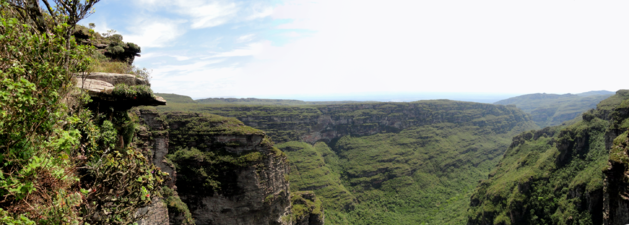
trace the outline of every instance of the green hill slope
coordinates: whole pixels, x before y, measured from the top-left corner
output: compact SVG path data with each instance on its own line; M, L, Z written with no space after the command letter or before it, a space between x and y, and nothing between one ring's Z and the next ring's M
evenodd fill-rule
M496 168L492 171L487 179L481 182L472 196L468 224L602 224L603 218L604 171L608 166L609 153L615 138L629 128L629 99L629 91L621 90L615 95L599 103L596 110L591 110L583 114L583 120L570 125L550 127L534 132L526 132L513 138L513 142Z
M192 103L192 104L196 103L191 97L187 96L174 94L160 93L155 93L155 95L157 95L165 99L168 103L168 104L187 103Z
M527 114L514 107L466 102L440 100L408 103L384 103L296 106L284 106L224 104L182 104L157 108L162 111L185 110L235 117L247 125L262 130L276 142L276 147L287 153L291 166L290 181L292 191L314 191L322 200L325 207L326 224L464 224L471 194L478 181L487 176L507 148L512 137L521 132L537 128Z
M543 127L558 125L565 121L573 119L582 113L588 110L596 107L596 104L612 95L612 92L604 91L592 91L579 94L566 94L562 95L552 94L532 94L519 96L496 102L495 104L504 105L514 105L526 112L531 114L533 119L538 126Z
M275 99L269 99L247 98L208 98L196 100L197 103L206 104L231 104L254 105L271 105L286 106L309 105L323 105L336 104L359 103L365 103L367 102L355 101L305 101L297 100Z

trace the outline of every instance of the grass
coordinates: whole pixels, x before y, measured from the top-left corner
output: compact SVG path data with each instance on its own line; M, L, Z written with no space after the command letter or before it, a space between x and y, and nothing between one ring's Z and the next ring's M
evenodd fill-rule
M351 224L419 224L423 223L434 224L464 224L466 219L465 210L469 204L470 195L478 180L484 178L503 153L499 150L507 148L510 138L509 134L492 132L490 127L461 126L454 124L438 124L411 128L397 133L390 133L359 137L344 136L332 148L338 153L343 174L342 179L343 183L360 202L355 210L345 213ZM513 129L523 131L526 127L518 127ZM483 135L489 132L493 135Z
M194 104L196 103L191 97L187 96L174 94L160 93L154 93L157 95L164 98L168 103L168 104L177 103L190 103Z
M150 81L151 77L150 73L152 72L145 68L140 68L125 62L118 61L112 60L98 52L92 57L94 60L90 65L88 71L95 72L113 73L124 74L128 74L135 75L136 77L144 79Z
M303 137L313 130L320 129L320 119L330 118L339 121L333 129L339 130L345 133L350 132L358 133L365 131L359 135L372 134L371 129L378 131L391 132L399 132L400 126L405 127L444 122L473 124L480 127L487 126L493 127L495 132L505 132L516 123L529 120L528 116L521 111L514 108L484 104L443 100L433 100L408 103L368 103L356 104L322 105L285 106L267 105L212 104L176 103L169 102L166 106L157 107L158 111L165 112L185 111L190 112L201 112L236 118L250 126L264 130L276 142L301 141ZM399 121L399 124L389 123L382 123L382 121Z
M603 192L604 169L608 167L608 160L615 160L614 151L609 152L605 145L605 136L628 120L616 113L617 109L627 110L620 104L629 98L628 92L621 90L615 95L599 103L597 109L584 113L583 120L577 120L560 126L550 127L540 131L524 133L514 138L514 142L498 165L490 174L489 178L481 182L472 196L472 205L468 213L470 224L482 224L488 221L520 224L566 224L571 221L578 221L582 224L602 224L602 205L594 205L582 206L586 204L595 204L582 199L591 199ZM627 134L621 134L614 142L617 146ZM510 217L518 212L517 217ZM522 212L522 208L528 209Z
M126 84L122 83L116 85L112 91L112 96L122 99L131 99L129 98L138 99L153 99L154 97L153 93L150 87L145 85L134 85L130 86Z
M323 199L323 203L326 209L342 210L346 208L352 208L356 201L355 197L341 184L340 175L328 166L328 162L332 157L336 158L324 142L317 143L316 147L304 142L294 142L294 141L276 145L276 147L282 150L288 155L291 168L289 179L291 186L291 191L300 191L313 190L319 198Z
M531 114L532 118L539 127L555 126L579 116L582 113L590 109L595 108L598 103L613 95L606 92L593 92L590 94L577 95L571 94L560 95L554 94L532 94L520 96L496 102L495 104L506 105L514 105L526 112Z
M321 200L326 212L326 224L463 224L467 221L466 212L473 192L480 179L486 178L508 147L512 137L524 131L538 128L525 113L513 107L441 100L406 103L369 103L359 104L286 106L266 105L175 103L156 108L163 113L178 110L207 113L236 118L245 124L264 131L277 143L276 147L288 155L291 168L289 179L291 183L291 191L313 191ZM310 132L325 129L338 131L343 137L315 143L304 143L302 137ZM197 130L208 130L217 125L192 121L183 125L182 132L202 132ZM171 146L184 146L190 142L198 142L194 136L179 137L174 130L171 134ZM322 121L329 117L336 122L326 128ZM186 121L184 113L178 121Z

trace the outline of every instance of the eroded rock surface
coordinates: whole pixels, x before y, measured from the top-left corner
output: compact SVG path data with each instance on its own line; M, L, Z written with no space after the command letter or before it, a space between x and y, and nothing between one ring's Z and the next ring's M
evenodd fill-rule
M174 163L178 165L177 180L178 193L183 202L187 204L197 224L281 224L283 215L285 217L290 213L289 188L288 176L289 168L286 155L274 147L264 132L246 126L237 120L214 115L205 115L193 113L171 113L166 115L166 120L170 128L170 137L169 150L175 152L193 148L201 151L195 156L181 154ZM202 168L202 173L198 172L196 168Z
M425 101L407 103L378 103L327 105L312 107L272 107L236 105L223 107L215 106L204 109L214 114L237 118L247 125L263 130L277 142L302 141L313 144L320 140L328 143L335 139L346 135L359 136L371 135L383 132L398 132L410 127L442 123L470 124L481 127L491 126L496 133L506 132L519 123L531 120L529 116L516 108L504 106L467 102L461 102L445 100Z
M163 200L159 198L153 198L152 201L153 203L147 207L141 208L136 213L137 216L141 216L144 218L136 222L139 225L168 225L169 223L168 210Z
M138 77L132 74L105 73L103 72L93 72L86 75L80 75L76 78L80 80L83 78L103 81L107 82L115 86L115 85L123 83L130 86L137 85L145 85L150 86L150 83L146 80Z
M102 73L91 73L88 75L79 75L76 79L76 86L87 91L94 102L87 104L89 108L96 112L113 107L119 109L129 109L138 106L151 106L166 105L166 101L161 97L153 95L149 87L151 83L134 75L128 74ZM137 88L140 86L147 86L144 88ZM124 88L130 89L132 91L124 90ZM124 84L123 86L117 87L120 84ZM138 90L145 91L140 93Z

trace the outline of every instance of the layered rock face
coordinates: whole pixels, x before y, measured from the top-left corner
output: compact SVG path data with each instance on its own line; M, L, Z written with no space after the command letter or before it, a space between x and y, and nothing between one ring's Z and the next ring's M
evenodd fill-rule
M613 123L606 137L606 146L611 146L609 160L609 166L604 171L605 176L604 187L604 201L603 216L604 224L611 225L622 225L629 224L629 133L628 129L629 125L629 100L625 100L616 110L608 114ZM629 91L625 94L629 95Z
M511 145L498 165L490 174L487 180L482 181L472 196L467 224L629 224L629 184L627 180L629 157L627 153L627 129L629 129L629 90L620 90L613 96L599 103L596 109L583 113L582 120L570 125L551 127L535 132L527 132L515 137Z
M103 110L107 110L112 107L121 110L126 110L138 106L151 106L166 105L166 101L161 97L153 95L151 90L149 82L134 75L128 74L102 73L91 73L76 76L77 81L76 86L87 91L94 101L88 105L91 110L97 112Z
M170 113L165 115L165 119L168 123L170 135L168 148L173 154L171 159L177 166L177 191L183 202L185 202L197 224L293 224L291 217L291 207L288 177L289 169L286 155L274 146L264 132L246 126L235 119L212 115L204 115L193 113Z
M139 225L169 225L168 209L166 205L163 200L164 199L158 198L152 198L152 204L146 207L140 209L136 212L136 216L140 217L144 218L136 222Z
M166 164L165 156L168 152L168 134L166 124L155 119L159 116L151 110L127 110L134 106L151 105L165 105L165 101L159 97L153 95L148 88L150 94L149 98L139 99L133 96L135 93L126 98L122 96L116 96L113 92L115 89L114 85L123 84L129 86L143 85L148 86L148 81L137 78L133 75L123 74L95 73L94 76L78 76L76 86L88 92L92 98L92 103L88 105L95 115L102 113L108 117L113 117L113 114L118 114L118 119L126 120L135 128L128 131L131 134L130 139L123 138L124 134L119 135L120 147L127 145L133 145L142 152L147 159L163 171L170 173L170 179L168 179L167 186L173 187L175 175L173 165ZM142 225L165 224L169 224L168 209L163 199L159 197L152 197L151 204L139 209L134 213L138 224ZM102 108L97 106L110 106L113 108ZM136 116L136 121L130 118Z
M162 116L153 109L138 109L133 112L141 118L141 125L136 133L136 143L140 149L144 149L147 154L146 157L164 172L170 173L170 179L165 184L172 189L175 185L176 179L176 172L174 166L167 159L169 139L168 125Z
M469 123L481 127L490 126L494 127L494 132L499 133L507 131L519 123L530 120L526 114L514 107L444 100L436 100L407 103L379 103L331 105L304 107L283 107L241 106L237 105L226 107L212 106L204 109L214 114L235 117L247 125L267 131L274 141L280 142L293 141L302 141L313 144L319 141L329 142L334 139L347 135L360 136L372 135L382 132L397 132L410 127L442 123ZM492 115L491 119L488 115Z

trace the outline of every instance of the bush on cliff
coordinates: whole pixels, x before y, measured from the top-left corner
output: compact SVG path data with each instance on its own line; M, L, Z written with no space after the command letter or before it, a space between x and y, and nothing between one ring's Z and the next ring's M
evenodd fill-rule
M135 123L123 112L113 112L108 115L95 116L89 111L83 109L83 104L90 101L89 96L75 88L73 74L86 72L93 61L90 56L94 47L78 45L75 40L65 35L78 20L76 16L60 17L46 15L32 19L24 16L24 9L14 6L20 2L0 0L0 200L0 221L5 224L76 224L85 222L92 224L129 224L136 220L135 210L150 203L152 195L158 194L164 175L151 164L140 151L131 147L125 147L123 134L128 134L129 124ZM81 2L77 7L91 6L98 1Z
M626 113L628 106L621 104L629 98L627 90L621 90L615 95L599 103L596 109L583 113L582 120L570 125L550 127L537 131L526 132L514 137L513 142L498 165L490 174L488 178L480 183L472 195L467 224L603 224L603 201L604 169L608 167L608 162L623 161L614 154L614 146L622 144L622 138L612 142L616 136L623 137L627 127L622 125L629 123Z

